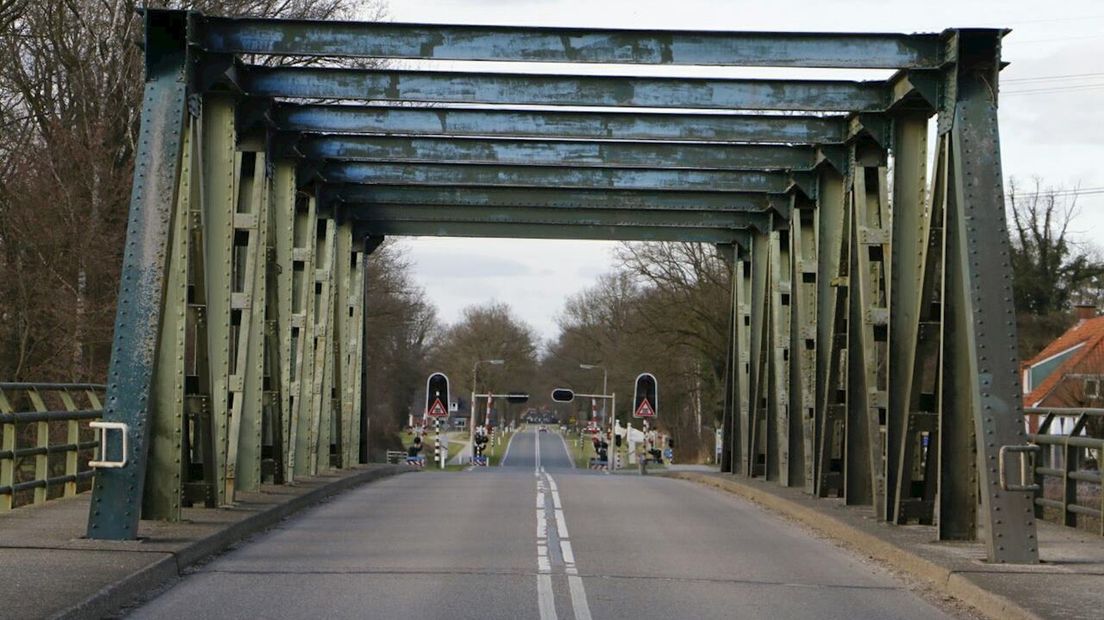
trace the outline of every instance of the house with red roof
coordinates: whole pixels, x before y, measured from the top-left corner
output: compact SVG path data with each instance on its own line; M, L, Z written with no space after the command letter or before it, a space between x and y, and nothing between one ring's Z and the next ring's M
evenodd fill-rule
M1104 407L1104 316L1098 316L1094 306L1078 306L1077 310L1079 321L1032 358L1021 365L1025 407L1060 408ZM1034 416L1029 416L1029 430L1034 433L1038 423Z

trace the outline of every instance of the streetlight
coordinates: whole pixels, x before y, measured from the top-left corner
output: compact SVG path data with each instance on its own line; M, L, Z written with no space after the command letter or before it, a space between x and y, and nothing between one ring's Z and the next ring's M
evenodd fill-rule
M487 364L500 366L505 364L505 359L493 359L489 360L478 360L473 363L473 379L470 406L469 437L470 459L474 465L475 448L474 439L475 415L475 403L477 384L477 371L480 364Z
M578 368L589 370L600 369L603 373L603 382L602 395L608 395L607 383L608 375L607 369L603 365L591 364L580 364ZM606 401L603 399L602 410L603 414L602 416L604 422L606 418Z

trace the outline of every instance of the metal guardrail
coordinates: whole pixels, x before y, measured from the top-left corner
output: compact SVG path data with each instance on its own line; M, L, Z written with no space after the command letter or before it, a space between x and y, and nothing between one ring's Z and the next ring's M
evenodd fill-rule
M100 384L0 382L0 513L20 506L43 503L51 499L73 496L90 485L94 473L89 464L99 443L96 432L88 425L102 416L102 403L105 386Z
M1104 479L1101 472L1101 462L1104 455L1104 439L1091 437L1085 434L1087 424L1093 419L1104 420L1104 409L1025 408L1025 415L1039 416L1038 432L1029 434L1029 440L1039 448L1033 468L1036 514L1038 518L1046 518L1046 509L1057 511L1060 522L1071 527L1084 527L1082 516L1094 519L1100 534L1104 536ZM1053 493L1055 485L1047 485L1047 481L1060 479L1059 493ZM1069 426L1068 430L1056 433L1056 421L1060 427Z

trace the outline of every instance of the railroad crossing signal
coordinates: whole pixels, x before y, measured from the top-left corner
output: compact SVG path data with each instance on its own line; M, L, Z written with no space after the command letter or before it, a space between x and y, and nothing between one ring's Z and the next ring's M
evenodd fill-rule
M655 418L658 414L658 388L656 378L651 373L642 373L637 377L634 392L634 400L633 417L648 419Z
M553 389L551 396L553 401L567 403L574 401L574 394L573 390L564 388Z
M448 409L444 403L450 402L449 393L449 381L446 375L440 372L431 374L427 380L426 401L425 415L429 417L439 418L448 416Z

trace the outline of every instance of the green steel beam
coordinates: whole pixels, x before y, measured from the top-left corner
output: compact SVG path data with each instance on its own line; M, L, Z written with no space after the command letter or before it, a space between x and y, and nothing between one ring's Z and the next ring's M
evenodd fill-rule
M248 64L235 72L235 83L247 94L262 97L440 103L481 103L527 105L643 107L652 108L804 111L878 111L886 109L891 103L889 85L885 82L747 79L725 79L488 73L298 67L274 67Z
M847 118L839 116L661 113L634 112L542 110L487 108L376 106L280 103L260 114L277 129L284 132L465 137L499 137L561 139L587 139L818 144L837 144L845 141L848 129ZM263 106L265 101L252 100L252 105Z
M723 228L623 226L599 226L572 224L518 224L461 222L457 223L417 222L385 222L357 223L355 229L356 236L418 236L492 238L549 239L634 241L657 241L746 244L750 236L747 231Z
M1012 285L1012 271L1002 181L997 107L998 75L1000 68L1000 30L961 30L955 35L958 65L948 81L954 95L951 122L945 266L952 275L944 293L944 350L954 350L953 360L943 360L944 377L953 387L945 390L944 415L958 416L954 430L957 444L965 443L973 431L976 477L966 468L957 470L960 485L980 489L980 512L989 562L1037 563L1039 558L1032 491L1003 489L1000 455L1005 447L1026 446ZM940 490L941 518L951 510L972 511L978 502L968 503L968 495L946 496ZM1018 481L1016 462L1006 463L1012 483L1031 484L1031 480ZM976 535L976 529L959 533Z
M729 170L775 170L812 169L816 163L816 152L812 147L780 145L734 145L604 141L552 141L536 140L344 135L301 136L295 133L282 133L275 140L278 156L297 157L319 160L343 160L382 163L434 163L588 167Z
M169 276L166 267L179 179L185 115L187 53L184 43L185 24L181 14L153 10L146 13L146 70L141 122L122 269L103 420L126 424L128 454L125 467L98 470L93 484L87 531L88 538L125 540L137 537L143 491L147 474L148 433L155 368L164 312L162 301ZM101 448L107 458L120 458L123 442L116 431Z
M789 188L789 176L783 173L748 171L713 171L649 169L587 168L567 166L526 166L471 164L403 164L352 162L332 162L320 170L319 175L326 183L334 183L423 186L543 188L579 189L599 191L610 190L638 190L783 193ZM300 175L300 183L307 181Z
M323 185L318 191L323 197L349 203L412 205L531 207L638 209L670 209L759 212L770 208L772 203L788 201L787 195L756 193L731 193L676 191L662 192L615 190L592 191L588 190L533 188L488 188L414 187L375 185L337 185Z
M185 122L180 164L180 178L168 249L167 275L162 323L152 393L153 406L149 429L150 441L146 478L141 512L144 518L175 522L181 519L184 468L182 464L185 407L184 403L187 341L187 306L189 302L189 264L192 202L198 179L194 164L196 122L189 118Z
M937 67L944 61L940 34L821 33L753 32L564 28L288 20L195 16L189 41L212 53L307 56L587 63L746 66L840 68L904 68Z
M604 226L624 226L726 228L768 227L770 222L768 213L698 211L647 209L601 209L545 207L495 207L344 204L341 213L360 223L415 221L442 223L485 223L525 225L538 224Z

